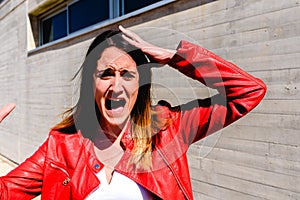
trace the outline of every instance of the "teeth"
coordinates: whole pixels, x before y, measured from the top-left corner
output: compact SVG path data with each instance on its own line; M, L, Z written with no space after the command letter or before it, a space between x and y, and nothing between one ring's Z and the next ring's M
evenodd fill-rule
M125 101L124 99L107 99L105 103L106 108L109 110L115 109L120 107L124 107L126 102Z

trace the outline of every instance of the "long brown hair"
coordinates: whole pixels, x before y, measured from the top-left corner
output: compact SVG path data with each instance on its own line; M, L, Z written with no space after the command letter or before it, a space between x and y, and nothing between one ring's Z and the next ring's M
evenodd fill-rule
M133 46L123 39L120 32L115 30L108 30L97 36L91 44L88 50L84 61L79 71L75 76L81 75L80 94L79 99L76 105L70 109L66 111L62 121L52 128L55 130L81 130L83 136L88 138L93 139L100 127L99 128L100 113L94 97L93 88L93 74L97 64L97 61L104 49L109 47L114 46L128 53L133 59L136 62L139 75L139 87L137 99L130 115L131 132L134 144L132 152L131 161L135 166L136 168L146 170L151 168L152 164L151 153L153 149L153 144L152 137L155 133L155 132L166 124L164 120L160 120L156 117L157 113L151 109L151 70L149 65L149 61L146 55L139 49Z

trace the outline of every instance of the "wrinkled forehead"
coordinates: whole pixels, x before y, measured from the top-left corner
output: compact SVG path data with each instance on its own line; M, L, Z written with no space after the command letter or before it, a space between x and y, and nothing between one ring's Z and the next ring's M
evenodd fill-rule
M116 47L112 46L105 49L104 49L97 62L97 66L100 67L109 65L121 67L135 67L136 69L136 63L130 55L126 52Z

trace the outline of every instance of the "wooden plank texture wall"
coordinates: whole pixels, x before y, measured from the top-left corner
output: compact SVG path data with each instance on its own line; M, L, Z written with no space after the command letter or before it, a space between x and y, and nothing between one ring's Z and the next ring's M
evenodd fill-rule
M147 40L164 47L175 48L182 38L196 43L233 62L248 72L264 80L268 88L267 96L254 111L231 126L191 146L188 153L194 194L196 199L210 200L237 199L249 200L264 199L276 200L291 199L300 199L300 109L299 105L300 95L300 13L299 0L282 1L278 0L220 0L207 3L196 0L180 0L155 10L120 22L134 30ZM72 103L73 83L69 81L81 63L86 49L92 38L83 36L37 53L27 54L27 46L27 1L13 0L0 3L0 89L1 105L11 101L16 102L19 107L0 126L0 154L20 163L27 157L44 141L50 128L59 119L55 116ZM187 80L178 73L168 68L154 69L154 102L164 98L174 104L182 103L197 97L204 97L215 92L207 89L191 80Z

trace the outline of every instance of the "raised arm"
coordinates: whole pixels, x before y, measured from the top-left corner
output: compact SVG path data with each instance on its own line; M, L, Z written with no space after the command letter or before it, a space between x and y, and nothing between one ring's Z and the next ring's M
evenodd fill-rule
M255 107L257 106L264 96L266 92L266 86L260 79L256 78L239 68L235 65L223 59L211 52L201 47L186 41L182 41L178 47L176 55L169 61L169 65L176 69L187 76L198 81L211 88L218 90L218 94L210 98L202 100L196 100L181 106L181 111L182 125L181 129L185 134L189 136L189 142L194 142L218 130L223 128L247 114Z
M170 117L177 118L180 114L180 131L189 144L194 142L216 131L221 129L237 120L252 110L262 99L266 92L266 86L260 79L256 78L239 68L235 65L223 59L204 48L186 41L181 41L176 51L161 48L147 42L131 31L120 27L125 39L132 44L139 48L153 59L162 64L167 64L176 69L185 75L200 82L208 87L218 90L218 94L212 97L203 100L199 99L195 100L184 105L177 106L176 108L168 108Z

